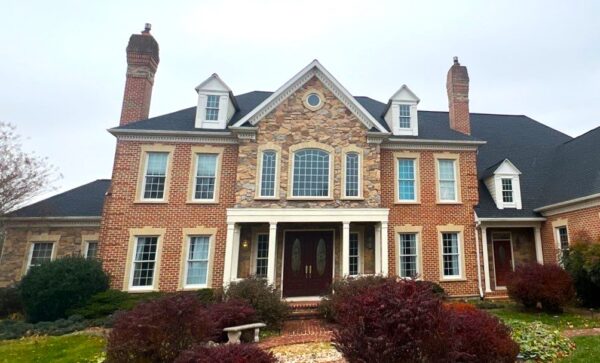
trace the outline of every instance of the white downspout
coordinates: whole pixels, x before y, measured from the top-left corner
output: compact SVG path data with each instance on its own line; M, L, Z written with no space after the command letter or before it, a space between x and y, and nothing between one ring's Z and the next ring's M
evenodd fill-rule
M478 227L480 226L480 222L478 220L476 213L475 214L475 220L476 222L474 232L475 232L476 246L476 251L477 257L476 255L477 267L477 275L479 294L482 300L484 296L482 287L481 276L481 266L480 255L479 242Z

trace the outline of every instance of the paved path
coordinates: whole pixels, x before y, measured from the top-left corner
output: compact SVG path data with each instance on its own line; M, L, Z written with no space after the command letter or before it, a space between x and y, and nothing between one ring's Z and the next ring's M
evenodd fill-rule
M329 342L332 338L332 326L321 320L315 319L309 319L307 320L291 320L284 323L280 336L268 338L258 343L259 346L264 349L268 349L273 347L294 344L317 342Z

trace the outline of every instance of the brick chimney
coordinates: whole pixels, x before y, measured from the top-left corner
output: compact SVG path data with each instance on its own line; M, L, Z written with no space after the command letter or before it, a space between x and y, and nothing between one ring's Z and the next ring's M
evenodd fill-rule
M120 121L120 126L125 125L131 122L148 118L155 72L159 63L159 50L158 43L150 33L151 28L151 24L146 23L143 31L139 34L135 34L131 35L126 51L127 59L127 68L125 89L123 98L122 111Z
M455 130L464 134L470 135L471 133L469 109L469 78L466 66L461 66L457 57L454 57L452 66L449 70L447 76L447 90L449 105L449 117L450 127Z

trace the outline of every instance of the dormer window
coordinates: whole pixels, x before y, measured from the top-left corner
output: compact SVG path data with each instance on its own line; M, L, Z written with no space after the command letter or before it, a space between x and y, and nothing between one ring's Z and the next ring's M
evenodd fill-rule
M398 136L402 135L413 136L418 136L418 121L417 104L421 101L405 84L389 99L388 106L384 114L384 118L389 126L392 130L393 135Z
M522 207L520 181L520 176L521 172L507 158L489 168L485 171L482 177L491 195L495 202L498 209L512 208L517 209L521 209Z
M510 178L503 178L501 179L502 189L502 194L503 202L506 203L514 203L512 179Z
M226 129L229 121L238 109L237 104L230 88L215 74L214 74L195 88L198 94L198 100L195 123L195 128L216 129Z
M209 121L218 121L219 109L219 99L220 97L216 95L208 95L207 99L206 112L206 120Z
M406 129L411 127L410 105L403 104L399 104L399 128L403 128Z

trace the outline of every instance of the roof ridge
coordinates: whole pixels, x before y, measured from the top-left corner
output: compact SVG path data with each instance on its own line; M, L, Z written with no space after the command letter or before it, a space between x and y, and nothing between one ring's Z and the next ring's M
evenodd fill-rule
M570 140L567 141L560 145L565 145L573 141L577 141L582 139L581 138L588 136L589 134L594 132L600 130L600 126L598 126L594 128L589 130L582 134L576 137L574 137Z

